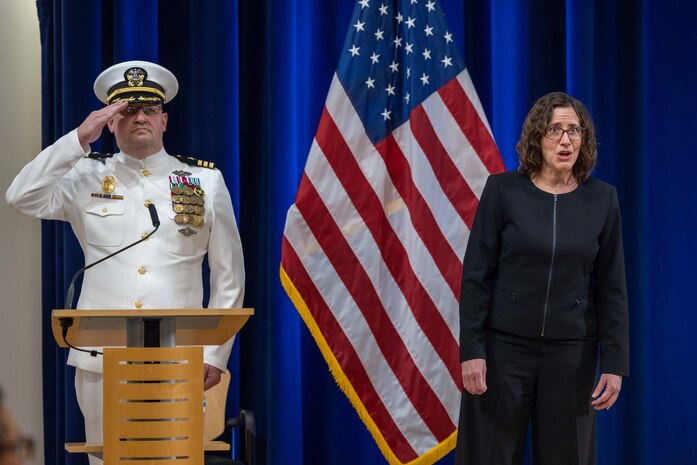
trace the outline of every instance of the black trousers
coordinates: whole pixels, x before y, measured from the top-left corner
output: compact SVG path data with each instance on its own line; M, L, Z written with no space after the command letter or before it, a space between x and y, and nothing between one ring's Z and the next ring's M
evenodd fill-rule
M482 396L474 396L463 390L455 459L455 465L520 465L523 461L528 425L532 426L533 464L538 465L595 465L595 411L590 404L596 375L597 357L597 340L548 341L529 339L490 331L487 335L487 390Z

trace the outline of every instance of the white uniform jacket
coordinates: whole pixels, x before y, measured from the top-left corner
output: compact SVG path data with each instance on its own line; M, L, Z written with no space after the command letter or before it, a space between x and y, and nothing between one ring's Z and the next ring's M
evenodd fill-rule
M77 309L119 308L123 309L198 308L203 305L202 260L207 252L210 269L210 308L237 308L242 306L245 280L242 248L230 196L219 170L189 166L167 154L164 149L142 160L120 152L102 161L84 158L88 151L79 144L77 131L73 130L44 150L19 173L6 193L7 202L20 212L41 218L68 221L81 245L87 265L139 239L153 228L147 205L152 202L156 207L161 223L159 230L146 241L86 271ZM185 183L198 183L203 191L205 225L176 224L171 184L182 173ZM221 346L205 347L204 362L225 370L233 339ZM102 372L102 358L71 350L67 364L89 371ZM106 196L102 188L103 179L112 175L115 184L112 192Z

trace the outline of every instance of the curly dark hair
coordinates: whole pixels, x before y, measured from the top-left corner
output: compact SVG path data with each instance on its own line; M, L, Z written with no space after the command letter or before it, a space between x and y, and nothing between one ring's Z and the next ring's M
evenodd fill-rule
M545 137L547 127L552 117L554 108L561 107L572 107L579 118L580 126L585 129L578 158L573 167L573 175L578 183L585 181L590 175L596 163L597 157L597 147L594 123L589 112L583 103L568 94L561 92L552 92L538 99L529 112L524 122L520 139L516 146L516 150L519 156L519 172L528 174L532 178L541 173L543 161L541 145L542 137Z

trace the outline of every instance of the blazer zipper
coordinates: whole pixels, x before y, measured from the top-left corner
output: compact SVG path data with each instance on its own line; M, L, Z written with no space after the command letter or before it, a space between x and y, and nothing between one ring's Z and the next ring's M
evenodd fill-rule
M556 233L557 211L557 194L554 194L553 215L553 220L552 251L549 271L548 276L548 282L543 314L543 320L541 333L541 337L544 337L546 322L546 318L548 307L549 296L550 292L555 253L556 249Z

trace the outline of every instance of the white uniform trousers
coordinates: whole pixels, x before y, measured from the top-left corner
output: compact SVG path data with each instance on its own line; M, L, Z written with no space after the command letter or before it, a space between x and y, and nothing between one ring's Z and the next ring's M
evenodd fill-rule
M75 378L75 385L77 400L83 415L85 424L86 443L103 443L103 374L84 370L77 367ZM90 465L102 465L103 461L88 454Z

